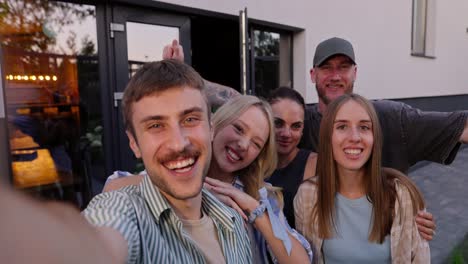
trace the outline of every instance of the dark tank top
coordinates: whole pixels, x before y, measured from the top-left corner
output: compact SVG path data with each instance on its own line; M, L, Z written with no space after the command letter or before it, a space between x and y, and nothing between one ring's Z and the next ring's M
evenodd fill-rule
M284 199L284 207L283 212L289 224L293 228L295 228L295 219L294 214L293 201L298 189L299 185L302 183L305 169L308 157L311 151L303 149L300 149L295 158L285 167L281 169L276 169L273 173L266 181L270 183L274 186L282 188Z

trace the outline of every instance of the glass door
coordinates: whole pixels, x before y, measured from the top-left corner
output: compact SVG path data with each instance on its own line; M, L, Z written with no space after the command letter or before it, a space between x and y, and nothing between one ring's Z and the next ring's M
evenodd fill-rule
M162 56L163 47L171 42L176 38L185 50L185 62L191 64L190 25L190 21L188 17L156 12L156 11L145 9L116 6L112 9L113 15L113 19L109 26L112 41L115 60L115 87L113 95L114 115L115 124L117 125L114 130L114 144L117 148L115 158L119 162L115 163L116 169L137 172L143 169L142 163L136 160L128 145L128 140L124 130L122 119L120 99L122 99L123 92L131 76L146 62L161 60Z
M96 12L96 6L52 1L7 0L3 2L0 20L0 41L2 57L2 93L5 106L0 112L1 138L7 141L0 147L8 149L7 157L2 153L0 158L8 161L8 169L1 168L1 173L10 172L12 185L19 190L41 198L67 201L80 208L84 207L92 196L92 181L93 175L103 174L104 164L101 139L102 125L99 78ZM6 127L7 133L3 133Z

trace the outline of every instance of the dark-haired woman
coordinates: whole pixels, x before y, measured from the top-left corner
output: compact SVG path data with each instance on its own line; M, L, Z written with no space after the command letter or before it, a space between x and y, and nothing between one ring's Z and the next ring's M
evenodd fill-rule
M299 149L298 146L302 136L304 123L305 103L303 97L296 91L288 87L281 87L274 90L270 95L268 99L273 111L275 126L275 130L278 159L278 164L276 169L271 176L266 180L274 186L281 187L284 195L284 207L283 212L292 228L294 228L295 224L293 204L293 200L299 186L303 181L315 175L315 168L317 156L316 153L305 149Z

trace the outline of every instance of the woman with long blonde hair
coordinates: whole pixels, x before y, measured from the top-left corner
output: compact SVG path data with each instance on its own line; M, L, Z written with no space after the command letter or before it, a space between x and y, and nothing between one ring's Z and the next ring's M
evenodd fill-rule
M324 114L320 128L320 140L317 164L317 176L306 181L300 186L294 202L297 230L307 238L316 248L315 254L320 263L430 263L430 254L428 243L420 237L415 221L416 213L425 207L423 198L419 190L405 175L393 169L382 168L381 162L382 134L377 115L371 103L357 94L347 94L329 104Z
M258 190L265 185L264 179L269 177L276 168L277 162L275 135L272 112L270 105L266 102L254 96L237 96L218 109L212 117L212 121L214 133L213 142L213 150L214 154L208 173L208 177L219 179L225 182L232 182L236 179L242 182L244 191L251 196L258 199ZM242 140L234 139L236 145L228 145L232 142L221 142L224 138L218 134L223 134L231 128L237 134L243 136L248 132L257 132L253 130L258 130L258 135L251 135L253 136L249 146L243 144ZM232 150L239 149L249 151L248 147L254 156L253 162L250 156L242 157L239 162L232 158ZM279 195L278 189L269 187L267 188ZM248 111L245 120L239 120L239 118ZM266 140L261 137L265 135ZM247 155L251 153L246 152Z
M272 110L268 103L254 96L239 96L232 99L218 109L212 119L214 131L213 144L213 156L204 186L214 193L220 200L234 208L249 222L254 263L282 262L303 261L308 262L306 257L312 255L310 247L306 240L294 230L289 227L282 211L282 198L280 190L263 181L276 169L277 160L276 147ZM258 211L258 220L254 219ZM243 212L250 212L248 216Z

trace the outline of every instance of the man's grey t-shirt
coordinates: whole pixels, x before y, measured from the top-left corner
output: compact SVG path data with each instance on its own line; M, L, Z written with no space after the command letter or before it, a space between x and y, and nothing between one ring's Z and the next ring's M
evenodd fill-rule
M449 164L453 161L460 146L459 140L462 133L468 116L468 112L425 112L403 103L387 100L377 100L372 102L378 115L383 134L383 148L382 152L383 166L394 168L406 173L410 167L419 161L426 160L445 164ZM306 108L303 137L299 146L316 152L318 145L320 124L322 117L318 110L318 104L306 106Z

